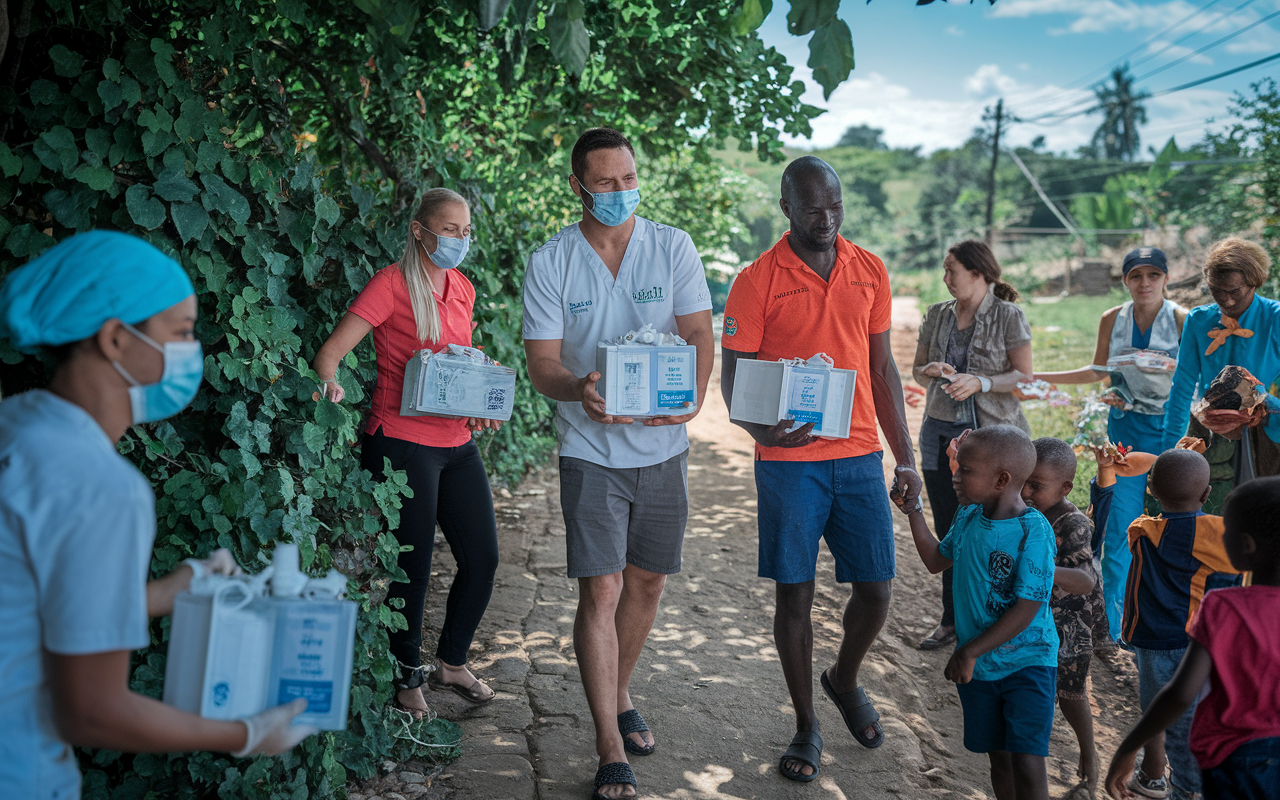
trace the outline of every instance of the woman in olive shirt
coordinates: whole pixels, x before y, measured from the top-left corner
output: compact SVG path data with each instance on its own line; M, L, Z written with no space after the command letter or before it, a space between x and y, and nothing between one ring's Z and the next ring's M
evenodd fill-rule
M1029 426L1013 393L1018 382L1028 380L1032 374L1031 333L1024 314L1016 304L1018 291L1001 279L1001 269L991 249L984 242L969 240L951 246L944 261L944 282L955 299L930 306L921 327L913 369L914 380L927 388L925 418L920 434L921 472L932 511L935 534L941 539L948 531L959 506L946 453L949 441L967 429L1010 423L1029 433ZM940 624L919 646L923 649L938 649L956 641L951 590L951 569L942 572L943 615Z

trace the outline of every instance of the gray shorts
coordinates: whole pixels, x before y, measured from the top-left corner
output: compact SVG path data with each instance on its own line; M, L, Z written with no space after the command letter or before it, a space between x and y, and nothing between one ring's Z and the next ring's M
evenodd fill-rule
M664 462L649 467L614 469L572 457L560 457L561 502L567 533L566 541L568 578L601 576L621 572L627 563L654 573L673 574L680 571L682 545L688 514L687 451Z

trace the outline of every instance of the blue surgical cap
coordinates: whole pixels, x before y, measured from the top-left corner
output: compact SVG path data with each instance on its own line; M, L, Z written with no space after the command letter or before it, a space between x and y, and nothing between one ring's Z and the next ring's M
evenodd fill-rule
M94 335L108 319L117 318L129 324L137 324L193 295L194 286L178 262L138 237L114 231L90 231L66 239L10 274L0 289L0 337L7 338L16 349L27 351L43 346L56 346L79 341Z

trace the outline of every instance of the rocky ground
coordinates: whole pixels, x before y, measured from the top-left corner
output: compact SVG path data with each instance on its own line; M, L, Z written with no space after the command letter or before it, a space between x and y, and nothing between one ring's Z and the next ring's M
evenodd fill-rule
M706 407L690 426L690 518L685 542L683 571L669 579L657 620L632 682L632 698L655 732L658 750L647 758L632 757L642 799L727 800L734 798L990 798L986 758L963 750L961 712L955 688L941 676L950 652L920 652L914 645L937 623L939 583L921 567L903 518L897 515L898 571L889 619L863 666L862 682L880 711L887 741L879 750L864 750L849 736L835 707L816 690L825 746L820 778L810 785L782 779L775 767L794 730L793 716L772 640L773 585L756 576L755 494L749 437L729 421L715 384ZM471 653L471 667L499 693L493 702L476 708L450 693L427 692L435 711L464 728L463 756L442 771L388 763L383 777L351 789L354 800L410 800L415 797L538 800L589 797L596 764L591 723L573 653L571 636L577 585L565 577L564 535L554 465L547 465L514 490L495 493L502 560L494 596ZM1118 674L1095 662L1093 692L1099 747L1104 764L1137 712L1136 674L1124 669ZM833 561L823 548L814 610L816 675L833 661L848 590L834 582ZM1077 781L1075 737L1059 715L1055 725L1049 762L1051 796L1063 798ZM894 347L903 375L909 375L920 314L909 300L895 299ZM437 547L436 581L428 605L425 642L434 643L453 563L441 538ZM919 409L911 411L913 432L920 425Z

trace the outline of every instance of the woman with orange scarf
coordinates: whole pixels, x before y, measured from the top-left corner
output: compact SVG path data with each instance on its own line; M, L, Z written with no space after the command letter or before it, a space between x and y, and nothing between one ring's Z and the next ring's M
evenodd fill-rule
M1233 237L1218 242L1210 252L1203 274L1215 303L1193 309L1185 322L1175 375L1164 419L1163 449L1171 449L1184 434L1201 437L1209 445L1204 455L1212 467L1211 496L1204 506L1205 513L1220 514L1225 495L1236 485L1255 478L1280 473L1280 399L1280 302L1254 294L1266 282L1272 260L1259 244ZM1226 366L1239 366L1260 380L1263 402L1250 411L1207 410L1198 417L1191 416L1193 394L1203 398L1212 382Z

